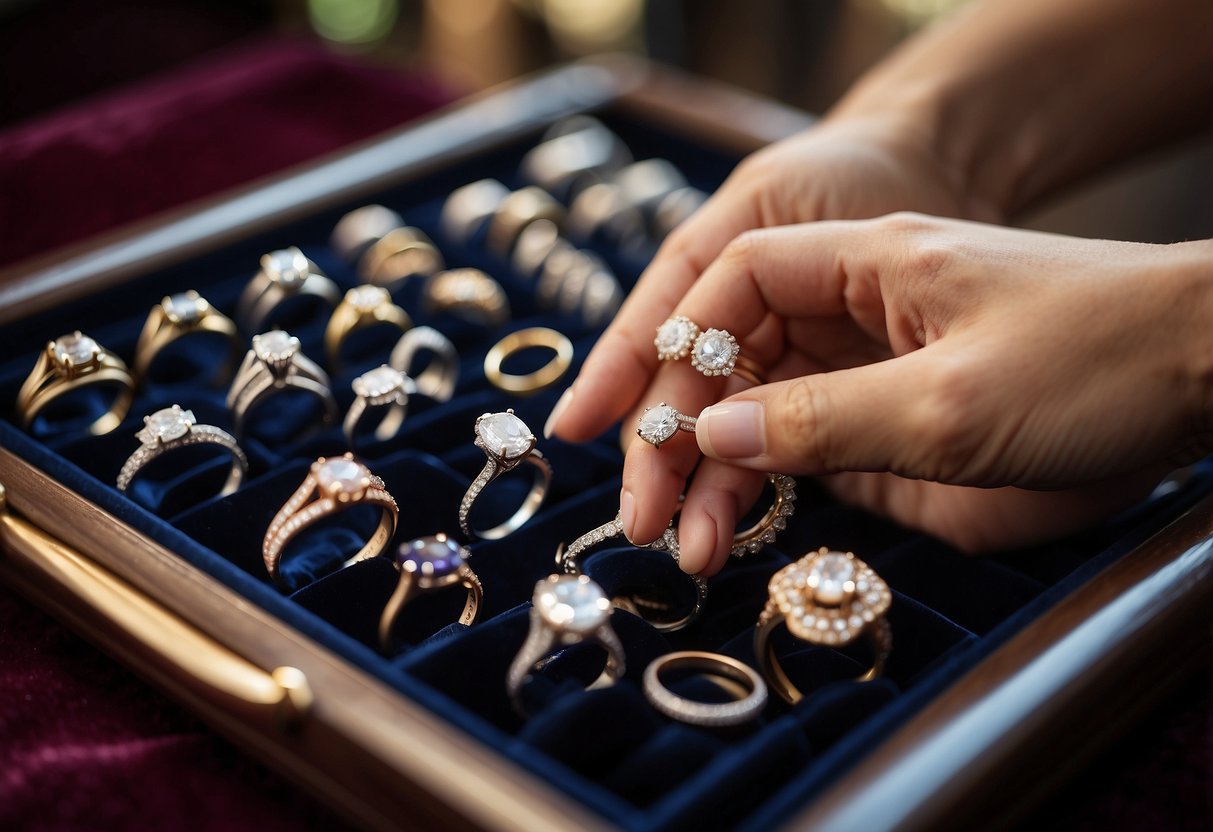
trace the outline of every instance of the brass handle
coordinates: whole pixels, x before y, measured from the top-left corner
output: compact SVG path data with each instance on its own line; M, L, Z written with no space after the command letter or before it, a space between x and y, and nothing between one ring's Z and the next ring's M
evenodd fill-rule
M160 674L214 705L269 726L284 728L297 724L309 711L313 697L305 675L294 667L280 667L268 672L244 659L113 574L9 510L4 487L0 483L0 543L11 560L79 600L80 607L97 612L88 623L93 632L117 652L149 661Z

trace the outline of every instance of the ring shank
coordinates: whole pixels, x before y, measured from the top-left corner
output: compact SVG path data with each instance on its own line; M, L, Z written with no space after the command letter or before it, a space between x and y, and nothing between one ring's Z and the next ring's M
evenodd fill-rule
M298 523L288 528L285 524L266 544L277 543L273 556L265 556L265 565L270 576L278 586L282 587L281 561L290 542L315 523L342 510L360 505L378 506L382 509L378 524L366 543L353 555L340 564L344 568L377 555L388 545L395 531L398 514L397 505L390 499L369 495L361 501L338 506L331 510L305 514Z
M804 695L788 676L781 664L770 639L772 633L784 620L777 608L768 603L761 616L755 633L754 653L762 673L770 686L785 702L794 705L801 701ZM861 682L872 681L882 673L890 651L891 631L887 618L880 617L863 630L863 636L871 647L874 655L871 666L863 673L855 677L854 681Z
M475 497L470 499L465 495L468 510L467 519L461 520L464 533L470 537L486 540L496 540L504 538L525 524L542 506L551 483L551 466L539 451L533 450L521 459L535 468L531 487L519 508L508 518L500 524L483 530L472 527L470 521L470 509ZM504 471L491 460L486 463L485 470L493 469L486 487Z

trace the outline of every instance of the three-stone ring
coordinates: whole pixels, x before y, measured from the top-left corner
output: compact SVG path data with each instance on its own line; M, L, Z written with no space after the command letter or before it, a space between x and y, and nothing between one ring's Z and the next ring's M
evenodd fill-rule
M491 384L501 390L518 395L530 395L547 388L559 381L571 365L574 355L574 348L568 337L553 329L545 327L531 327L510 333L492 346L486 354L484 362L484 374ZM533 348L542 348L552 351L553 357L536 371L523 375L504 372L502 365L506 360L520 351Z
M729 727L744 723L756 717L762 710L767 700L767 688L760 675L744 663L724 655L699 651L679 651L665 654L654 660L646 667L643 678L643 688L646 698L655 709L669 717L686 723L710 727ZM662 677L663 673L680 673L703 676L734 698L729 702L705 702L679 695L669 688Z
M725 330L713 329L702 330L689 318L679 315L666 320L658 327L654 341L659 361L675 361L690 356L693 367L707 377L736 375L755 385L766 384L765 373L756 363L743 355L735 337Z
M392 302L390 293L383 287L369 284L365 284L350 289L334 310L327 325L324 338L326 358L330 369L336 374L342 366L342 348L348 337L356 331L379 325L387 325L406 333L412 326L412 320L405 310Z
M447 313L479 325L488 326L497 326L509 320L511 313L508 297L499 283L482 270L474 268L458 268L438 272L427 280L422 299L425 310L432 315Z
M557 574L538 581L533 594L528 636L509 668L506 681L507 692L516 711L525 718L527 714L522 697L523 687L533 672L549 655L581 643L596 643L606 650L607 657L603 672L585 688L589 690L610 686L624 674L626 663L623 647L610 623L612 606L601 587L585 575L561 575Z
M300 390L321 399L324 410L324 423L332 423L338 419L338 407L330 388L330 380L325 372L302 353L299 340L281 329L253 336L252 345L236 374L227 397L227 405L233 416L234 433L242 437L249 412L272 394L285 390Z
M793 636L813 644L839 648L854 642L862 635L869 640L873 653L872 666L856 680L869 681L880 675L892 647L891 629L885 616L893 598L888 586L870 567L850 552L836 552L823 547L778 570L768 583L769 598L759 617L754 638L754 653L764 677L779 696L790 704L798 703L804 695L786 674L770 640L771 633L782 622Z
M192 411L174 405L155 412L144 418L144 428L135 434L141 445L124 463L117 478L116 486L119 491L126 492L135 476L147 465L160 456L181 447L200 444L212 444L225 448L231 455L231 468L218 495L223 496L234 492L239 486L248 470L248 459L233 436L221 429L210 425L198 424Z
M535 447L537 440L525 423L510 409L504 412L482 414L475 422L475 445L483 450L487 458L485 466L469 487L462 499L458 514L461 530L468 539L496 540L504 537L520 527L536 513L544 501L551 482L551 468L546 459ZM473 504L482 491L500 475L526 462L535 468L533 483L522 504L509 518L495 526L485 529L476 529L471 526L470 515Z
M227 359L217 365L212 380L217 385L225 383L229 380L241 351L241 342L234 322L213 307L194 290L163 297L161 302L152 308L137 342L133 367L134 377L144 384L158 355L169 345L187 337L203 334L222 337L227 343Z
M134 380L125 363L116 355L103 348L93 339L77 330L48 343L39 355L31 372L18 392L15 409L25 430L31 428L39 414L64 397L86 388L113 387L116 391L107 409L91 422L88 429L92 435L99 436L114 430L127 414L133 399Z
M311 465L305 478L273 518L263 538L262 552L265 565L270 577L281 586L283 582L280 567L285 549L295 536L322 519L355 506L366 505L382 509L379 522L367 541L358 551L344 561L343 567L377 556L388 545L395 531L398 518L398 508L395 500L385 489L384 482L364 465L354 460L352 454L347 453L341 457L321 458Z
M329 308L336 306L342 296L338 286L295 246L268 253L261 258L260 268L242 293L237 306L237 318L245 332L258 332L270 328L270 317L276 317L280 307L298 298L312 298Z
M683 629L697 619L701 612L707 596L708 588L706 579L700 575L687 575L695 587L695 599L690 610L680 618L670 620L654 616L654 612L667 609L668 605L651 598L636 595L614 598L616 604L643 618L659 631L670 632ZM623 535L621 517L617 515L613 520L583 534L566 547L562 545L556 550L556 565L568 574L581 574L581 558L588 550ZM680 557L680 547L676 530L671 527L666 529L660 537L650 543L636 546L636 548L666 551L677 562Z
M419 538L399 546L392 563L400 573L400 579L394 592L381 614L379 625L379 639L382 652L391 653L393 646L392 633L397 619L406 605L417 596L459 585L467 590L467 599L457 622L470 627L478 616L483 597L483 589L480 580L467 563L469 551L451 540L444 534L440 534Z

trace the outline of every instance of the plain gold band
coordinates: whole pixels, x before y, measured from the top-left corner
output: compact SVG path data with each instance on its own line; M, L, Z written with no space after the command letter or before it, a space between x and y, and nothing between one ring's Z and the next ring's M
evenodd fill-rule
M530 395L545 389L558 381L570 367L574 356L574 349L571 341L564 335L556 330L544 327L533 327L512 332L494 345L486 355L484 363L485 376L494 387L518 395ZM537 371L524 375L510 374L502 371L503 362L518 351L535 347L544 347L556 352L551 360Z

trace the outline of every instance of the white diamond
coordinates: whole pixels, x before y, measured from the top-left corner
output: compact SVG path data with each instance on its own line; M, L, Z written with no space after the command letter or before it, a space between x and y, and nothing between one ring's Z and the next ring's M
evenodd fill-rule
M178 405L156 411L145 419L145 428L137 433L137 437L142 441L149 444L155 440L168 441L184 436L195 422L194 414L188 410L182 410Z
M273 251L262 258L262 265L271 278L280 283L289 286L294 286L302 283L307 277L309 273L309 266L306 256L296 247Z
M641 438L655 446L659 446L674 435L678 428L678 414L674 408L663 403L647 409L639 419L638 434Z
M696 340L693 350L695 357L699 363L710 370L723 371L734 363L739 351L737 344L723 330L709 329Z
M479 437L490 452L506 459L511 459L523 456L533 446L534 436L522 420L508 412L500 412L483 416L478 420L477 431Z
M164 312L173 320L184 323L193 323L201 317L203 306L203 301L196 293L188 292L174 294L166 298L163 303Z
M282 360L288 359L297 352L299 345L297 340L281 329L272 331L254 336L252 340L254 351L263 361Z
M78 365L91 360L100 349L96 341L88 336L76 332L72 334L62 336L54 342L55 354Z
M316 479L321 489L327 492L337 492L352 493L362 490L365 486L364 480L369 478L369 471L363 466L353 460L341 457L324 460L316 469Z
M809 584L813 589L815 598L820 604L837 605L847 600L854 591L854 567L851 559L837 552L829 552L815 558L810 570Z
M362 285L351 289L347 292L345 298L348 303L359 311L371 311L382 305L390 302L390 295L387 290L381 287L372 285Z
M583 633L593 631L606 621L610 611L610 603L599 585L586 577L568 575L540 581L536 587L534 605L548 622L564 629Z
M692 344L698 332L694 323L684 316L677 316L667 320L658 328L655 341L660 357L677 357L685 354Z
M352 382L352 387L355 393L360 396L370 398L381 396L399 389L403 386L403 374L388 365L382 365L361 375Z

